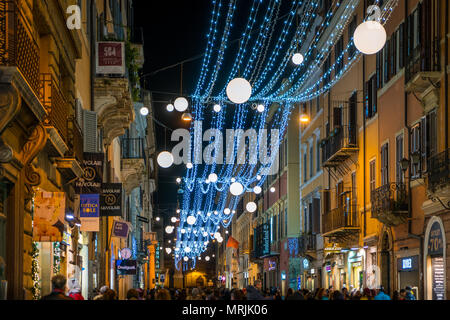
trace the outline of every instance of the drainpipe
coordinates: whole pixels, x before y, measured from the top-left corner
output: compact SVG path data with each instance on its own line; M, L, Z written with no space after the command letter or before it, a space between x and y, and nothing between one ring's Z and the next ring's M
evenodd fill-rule
M445 74L444 80L445 84L444 86L445 90L445 99L444 103L445 107L444 111L445 113L445 149L446 151L449 147L448 134L448 107L449 109L448 102L448 69L448 32L449 34L448 25L448 1L444 1L445 5L445 44L444 70Z

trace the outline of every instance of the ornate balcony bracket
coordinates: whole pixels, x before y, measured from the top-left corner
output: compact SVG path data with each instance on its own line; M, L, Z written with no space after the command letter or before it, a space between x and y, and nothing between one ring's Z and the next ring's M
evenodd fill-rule
M133 189L137 187L144 182L145 174L145 164L144 159L122 159L122 180L126 194L129 195Z
M72 180L76 178L81 178L83 175L83 170L80 165L78 161L74 158L56 158L55 161L57 169L61 172L62 176L68 181Z
M20 110L21 104L20 96L17 89L10 85L0 85L0 135L8 124L13 120L15 116L18 112Z
M51 126L45 126L46 129L48 134L47 146L49 147L49 154L54 157L63 157L68 150L69 149L67 145L62 138L55 127Z
M405 223L408 218L408 197L406 185L403 183L389 183L378 188L373 191L371 196L372 200L372 217L375 218L387 226L396 226Z
M124 134L126 130L135 119L135 115L128 84L128 80L125 78L96 78L94 86L95 95L94 99L95 109L98 115L98 124L103 130L103 139L104 145L110 145L113 139Z

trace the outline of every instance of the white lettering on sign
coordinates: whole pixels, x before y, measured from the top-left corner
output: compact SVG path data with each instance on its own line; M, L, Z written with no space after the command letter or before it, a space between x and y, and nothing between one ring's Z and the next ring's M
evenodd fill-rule
M403 259L402 264L402 268L405 269L411 269L412 267L412 258L406 258L408 259Z

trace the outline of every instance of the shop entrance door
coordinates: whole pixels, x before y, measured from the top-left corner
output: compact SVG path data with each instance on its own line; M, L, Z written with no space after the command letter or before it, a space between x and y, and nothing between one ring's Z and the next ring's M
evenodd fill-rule
M391 279L390 274L391 266L391 260L389 248L390 248L389 242L389 238L387 233L385 233L383 237L381 256L381 284L384 288L386 294L390 295L391 291Z

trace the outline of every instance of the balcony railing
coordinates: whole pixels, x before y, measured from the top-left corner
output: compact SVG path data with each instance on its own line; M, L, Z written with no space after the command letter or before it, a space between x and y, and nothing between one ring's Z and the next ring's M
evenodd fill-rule
M441 189L449 184L450 178L450 149L447 150L429 158L427 166L428 170L427 175L427 179L428 189L433 193Z
M16 66L38 98L39 97L40 89L39 67L40 63L39 52L39 47L33 36L33 33L17 3L17 0L0 0L0 66Z
M336 127L332 134L327 138L323 140L322 145L322 163L324 167L330 166L334 166L338 163L348 158L351 152L354 152L358 150L356 138L356 132L355 128L348 126L343 126L341 127Z
M406 222L406 215L408 212L408 196L406 184L402 183L389 183L372 191L371 196L371 205L372 217L389 226L393 226Z
M439 39L435 39L424 45L419 45L413 50L411 55L407 55L405 73L406 83L412 80L418 73L425 72L431 72L440 71L440 48Z
M145 158L144 153L144 139L142 138L124 138L121 143L122 149L122 159L141 159Z
M349 205L333 209L323 215L323 232L324 236L331 235L331 236L336 235L340 233L346 233L355 231L359 231L359 222L357 209L357 205Z
M82 131L78 124L73 116L72 115L69 119L68 124L69 128L69 149L70 155L74 157L81 163L83 159L83 136Z
M55 127L58 132L64 141L67 142L68 130L67 126L68 122L69 114L69 105L62 93L56 81L51 74L45 73L41 73L41 81L40 96L42 105L46 108L49 115L46 120L46 124Z
M316 235L314 234L304 234L299 237L299 248L301 252L310 251L315 251L316 249Z

